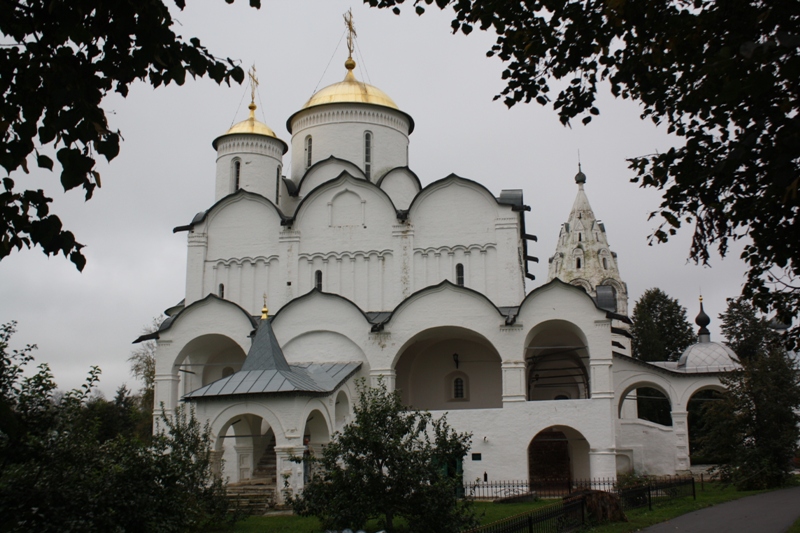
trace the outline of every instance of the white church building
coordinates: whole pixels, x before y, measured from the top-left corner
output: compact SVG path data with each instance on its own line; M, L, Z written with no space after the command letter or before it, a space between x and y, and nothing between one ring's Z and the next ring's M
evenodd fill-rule
M630 358L627 291L603 224L596 219L584 190L585 174L576 175L577 196L550 262L548 281L526 293L530 242L521 190L491 191L479 183L453 175L424 183L407 165L414 120L385 93L354 78L355 62L348 57L344 80L320 90L287 119L290 146L256 118L252 103L249 117L212 141L216 153L216 203L173 231L187 233L186 300L169 309L159 332L139 339L157 339L155 403L171 413L180 402L192 403L199 419L210 422L217 458L224 459L224 475L233 483L259 479L301 490L304 479L303 465L289 459L320 448L350 420L358 378L399 390L406 405L446 415L455 430L472 432L472 448L463 461L464 481L551 478L613 478L620 472L672 474L689 470L687 403L699 390L720 389L719 375L736 367L734 356L724 345L709 342L707 332L675 363L649 364ZM660 391L671 403L672 426L637 419L635 401L623 402L643 386ZM284 161L291 150L291 173L284 176Z

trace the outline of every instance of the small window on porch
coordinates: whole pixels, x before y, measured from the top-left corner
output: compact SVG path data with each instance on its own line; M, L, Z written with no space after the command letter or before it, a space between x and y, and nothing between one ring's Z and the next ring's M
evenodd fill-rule
M322 289L322 274L321 270L316 270L315 273L315 287L316 289L321 291Z
M218 287L218 295L219 297L224 299L225 295L225 289L224 284L220 283Z

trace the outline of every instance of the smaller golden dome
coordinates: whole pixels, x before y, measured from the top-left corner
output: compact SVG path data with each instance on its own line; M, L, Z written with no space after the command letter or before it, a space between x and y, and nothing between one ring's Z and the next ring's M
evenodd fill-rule
M211 145L216 149L219 140L229 135L240 134L251 134L271 137L279 141L283 146L283 153L287 153L288 147L285 142L278 138L274 131L265 124L255 119L255 112L256 106L253 102L249 105L250 115L247 119L234 125L225 133L216 138Z
M249 118L234 125L224 134L243 134L247 133L276 137L274 131L265 124L255 119L255 112L256 106L251 103L249 107L250 111L250 115Z
M350 56L345 63L347 73L343 81L328 86L315 93L300 109L305 109L319 105L337 103L362 103L378 105L398 110L398 106L386 93L374 86L358 81L353 73L356 63Z

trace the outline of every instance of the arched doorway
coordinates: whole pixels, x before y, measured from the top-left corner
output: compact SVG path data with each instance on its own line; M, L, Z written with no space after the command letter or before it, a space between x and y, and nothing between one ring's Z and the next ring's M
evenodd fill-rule
M656 384L642 382L629 388L621 400L619 407L619 417L628 420L636 419L643 420L668 427L672 427L672 404L666 392Z
M553 320L539 325L533 330L527 343L525 357L526 362L527 396L528 401L539 401L589 399L590 389L588 367L589 354L585 339L579 329L574 325L565 321Z
M548 488L546 490L561 489L568 490L574 479L588 479L590 475L589 454L589 443L580 432L567 426L552 426L539 432L530 442L528 448L528 476L532 490Z
M277 486L277 464L275 450L276 441L274 431L266 420L255 414L243 414L232 418L223 425L217 437L215 444L215 451L221 458L224 464L223 477L228 477L232 483L239 483L246 482Z
M706 388L695 392L690 398L687 404L688 420L688 436L690 460L690 465L711 465L719 463L720 458L704 454L702 440L709 432L715 422L713 418L707 415L707 409L713 402L721 400L724 392L715 388Z
M330 434L327 423L322 413L318 410L313 410L309 414L306 420L303 436L303 443L306 448L304 452L304 460L303 464L304 470L304 483L307 483L311 478L314 472L315 463L310 459L321 454L324 446L330 441Z
M403 403L417 409L442 410L502 408L502 386L501 359L496 349L485 337L471 330L453 326L428 329L415 336L403 349L395 364L396 378L396 388L400 390Z
M178 390L179 397L187 394L199 388L222 378L225 374L239 371L246 357L246 355L241 346L232 339L226 336L218 334L207 334L196 338L187 343L181 350L176 360L174 370L179 379Z

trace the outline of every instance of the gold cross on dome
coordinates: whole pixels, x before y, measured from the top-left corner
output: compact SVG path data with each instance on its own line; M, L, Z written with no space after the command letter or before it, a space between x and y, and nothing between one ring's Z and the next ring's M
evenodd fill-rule
M348 32L347 45L349 53L349 57L352 58L354 46L353 38L357 36L355 28L353 23L352 8L343 15L345 22L346 27Z
M248 72L248 76L250 80L251 90L251 104L254 104L256 90L259 84L256 73L256 68L254 64Z

